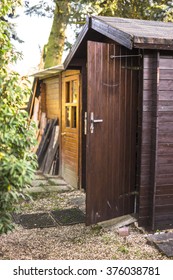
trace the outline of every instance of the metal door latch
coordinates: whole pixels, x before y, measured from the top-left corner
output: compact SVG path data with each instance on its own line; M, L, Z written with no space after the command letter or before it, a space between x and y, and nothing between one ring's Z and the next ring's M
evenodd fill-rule
M91 133L94 133L94 124L97 123L102 123L103 121L103 119L94 119L94 114L95 113L91 112L91 116L90 121L91 121L90 130Z

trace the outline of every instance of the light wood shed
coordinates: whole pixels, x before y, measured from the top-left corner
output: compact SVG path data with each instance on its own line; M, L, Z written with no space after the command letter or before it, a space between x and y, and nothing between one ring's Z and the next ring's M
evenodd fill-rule
M53 174L61 176L71 185L76 188L81 188L81 183L79 180L80 167L79 163L80 151L80 127L79 122L80 100L80 70L69 70L65 71L62 65L58 65L38 72L34 74L35 79L35 83L34 95L32 99L35 103L31 107L30 114L35 121L37 122L39 135L38 137L39 145L37 151L39 167L42 172L46 174L48 173L52 174L50 161L52 163L52 153L54 157L55 152L52 152L52 146L54 146L54 139L50 140L53 136L58 142L58 151L55 171ZM54 126L58 126L58 137L54 130Z

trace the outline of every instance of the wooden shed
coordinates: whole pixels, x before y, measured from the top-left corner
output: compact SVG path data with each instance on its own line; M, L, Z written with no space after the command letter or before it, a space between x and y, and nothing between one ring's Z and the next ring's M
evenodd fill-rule
M29 108L32 108L30 114L34 120L38 123L38 132L41 131L40 140L37 136L39 144L37 151L39 166L41 171L46 174L51 174L51 163L53 160L52 156L50 152L54 143L54 139L59 142L58 145L58 161L56 164L58 168L54 174L58 174L64 178L69 184L76 188L81 188L81 182L79 181L80 165L79 167L80 149L80 126L79 122L80 100L80 70L69 70L65 71L63 65L59 65L38 72L34 74L35 79L35 83L34 95L32 99L35 103ZM53 124L58 124L58 140L53 130ZM44 128L44 135L42 131L42 121ZM51 153L55 155L55 150Z
M86 200L87 224L93 224L97 222L132 213L137 214L139 225L155 229L173 227L173 23L168 23L120 18L94 16L89 18L67 58L64 63L64 68L80 70L81 76L81 89L79 121L81 127L79 136L80 146L79 160L81 185L86 189Z
M60 130L60 173L68 183L79 189L83 188L86 192L86 224L88 225L128 214L137 214L139 226L149 227L153 229L169 228L173 226L173 23L168 23L120 18L94 16L88 19L64 63L64 70L54 67L34 75L47 86L50 95L47 99L47 106L51 118L52 110L59 116ZM51 91L55 84L58 85L56 97L56 104L51 98Z

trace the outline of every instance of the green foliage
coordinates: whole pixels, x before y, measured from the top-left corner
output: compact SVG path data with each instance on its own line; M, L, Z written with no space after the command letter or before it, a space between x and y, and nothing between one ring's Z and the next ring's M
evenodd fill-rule
M153 1L152 5L148 8L148 12L150 20L151 19L158 20L166 22L173 22L173 2L171 1L159 0L157 1Z
M171 21L173 21L173 5L172 1L168 0L169 1L161 0L117 0L117 9L115 13L116 16L128 18L133 18L142 19L166 21L166 22Z
M115 13L116 16L120 17L131 18L141 19L145 19L147 18L147 14L146 11L148 7L150 7L151 0L118 0L117 3L117 9Z
M17 211L19 199L22 195L23 187L31 183L37 164L35 155L31 151L35 143L34 136L35 128L34 124L30 123L26 111L24 110L25 102L29 93L28 83L25 79L21 79L17 73L10 70L10 65L16 62L19 55L15 50L11 41L13 36L13 27L8 20L10 14L14 12L15 7L20 6L20 1L1 0L0 7L0 234L5 233L14 228L11 219L11 212Z
M61 63L62 55L64 49L71 47L71 45L65 35L65 31L68 25L75 25L74 32L77 36L80 31L80 27L86 22L86 17L91 15L112 16L128 18L144 19L153 20L169 21L173 21L173 5L172 1L158 0L89 0L80 0L76 1L72 0L71 1L63 0L65 1L57 0L40 0L30 8L29 1L25 1L27 9L26 12L28 15L35 14L43 16L54 16L54 20L52 25L52 29L50 34L47 46L47 51L45 55L45 68L53 66Z

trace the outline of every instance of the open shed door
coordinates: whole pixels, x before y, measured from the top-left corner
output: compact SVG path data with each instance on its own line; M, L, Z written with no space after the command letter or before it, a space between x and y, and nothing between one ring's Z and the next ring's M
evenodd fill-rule
M75 188L79 188L79 126L80 128L79 121L79 101L80 97L79 76L79 71L67 71L63 73L62 80L62 130L61 137L62 151L61 149L62 155L62 176L66 181L68 183Z
M132 57L116 58L111 58L111 55L121 56L121 51L127 52L126 49L122 50L120 46L109 44L94 42L88 42L88 79L87 114L88 118L86 164L86 181L87 185L86 194L86 199L87 225L93 224L98 222L127 214L134 213L136 188L135 176L136 164L136 137L137 93L137 71L134 71Z

